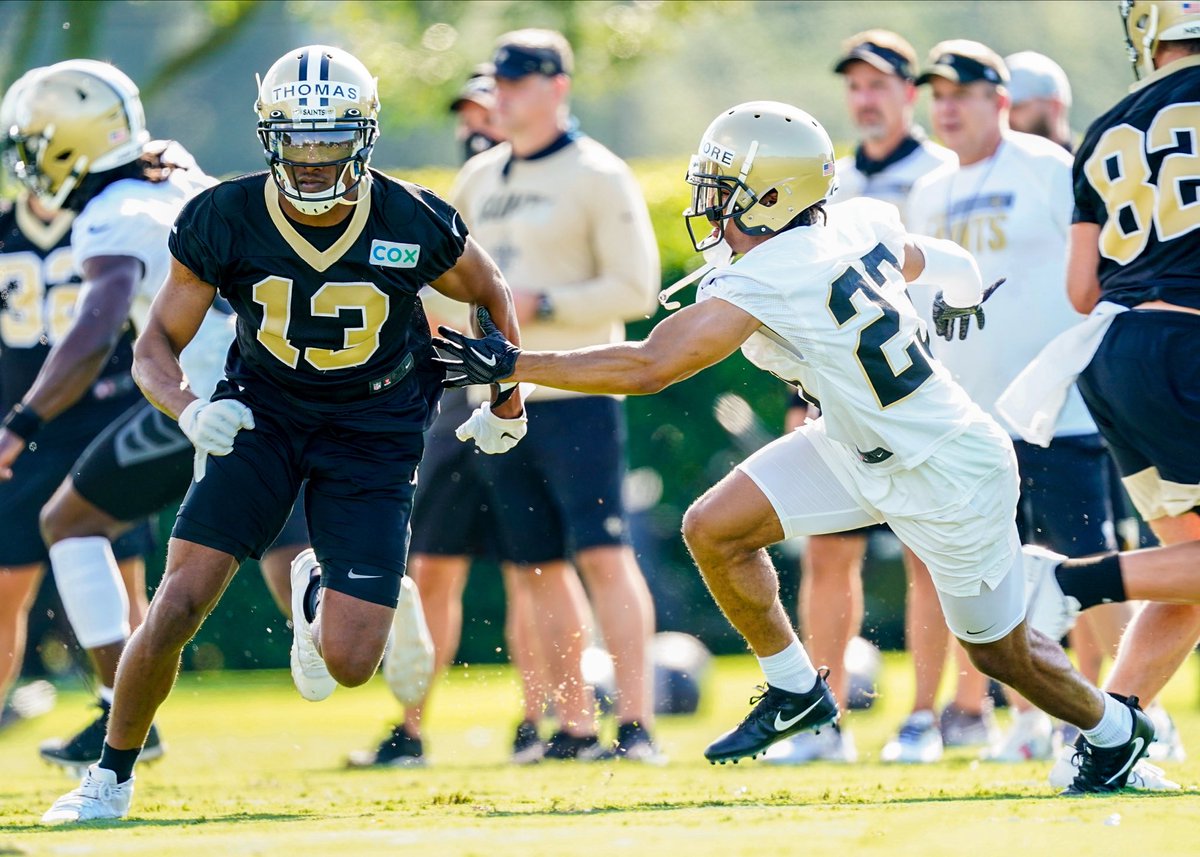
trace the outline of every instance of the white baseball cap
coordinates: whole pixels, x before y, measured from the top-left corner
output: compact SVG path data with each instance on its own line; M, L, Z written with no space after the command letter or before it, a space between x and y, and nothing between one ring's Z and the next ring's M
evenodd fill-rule
M1010 77L1008 88L1014 105L1038 98L1056 99L1069 108L1072 101L1071 87L1064 71L1054 60L1042 54L1032 51L1022 51L1006 57L1005 62L1009 69Z

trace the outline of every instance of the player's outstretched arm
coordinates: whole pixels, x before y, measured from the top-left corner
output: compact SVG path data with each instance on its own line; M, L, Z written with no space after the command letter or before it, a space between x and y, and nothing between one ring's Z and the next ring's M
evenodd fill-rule
M453 267L428 285L450 298L486 309L489 316L506 340L520 346L520 331L511 292L496 264L475 240L468 237L462 254ZM523 405L518 391L494 407L495 415L505 418L515 417L523 413Z
M932 305L932 315L936 334L949 341L954 338L957 323L958 339L965 339L969 331L970 319L974 317L980 330L986 325L982 304L1006 281L1003 277L984 290L976 259L967 251L952 241L924 236L910 236L904 248L903 274L907 282L921 281L940 287Z
M215 297L217 289L196 276L189 268L172 257L170 273L153 302L145 329L135 343L133 376L146 397L153 405L174 419L197 397L189 388L183 386L184 376L178 357L194 337Z
M729 356L762 325L754 316L723 300L712 299L685 308L659 323L645 340L554 352L523 351L493 335L476 340L446 327L440 329L444 337L435 343L452 356L446 362L450 384L460 386L498 381L526 381L557 388L595 394L652 394L689 377ZM503 376L486 374L489 364L513 368Z

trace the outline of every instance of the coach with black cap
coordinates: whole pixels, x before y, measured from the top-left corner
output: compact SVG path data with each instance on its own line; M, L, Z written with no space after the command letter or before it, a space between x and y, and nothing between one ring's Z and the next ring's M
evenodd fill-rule
M628 165L601 144L572 127L568 104L573 66L572 48L560 32L528 28L501 36L495 49L496 122L509 140L470 160L459 175L451 196L475 238L499 265L511 287L526 348L562 350L624 341L624 323L653 314L660 276L657 247L643 195ZM532 452L478 457L492 487L502 555L532 601L556 683L555 711L561 726L545 748L547 758L593 760L609 754L597 739L593 693L580 676L580 658L586 639L587 607L575 566L583 577L615 668L618 722L616 755L650 762L659 756L651 736L653 708L646 669L655 613L648 588L631 549L620 489L625 464L623 415L617 398L538 388L526 401Z
M897 33L875 28L846 39L833 70L845 80L847 104L854 123L862 136L853 155L839 159L834 167L838 186L832 198L835 203L863 195L897 205L903 218L908 194L915 181L939 166L956 161L953 153L927 140L921 129L913 124L913 106L918 95L914 82L917 60L912 46ZM842 664L847 644L861 630L863 601L861 574L870 528L845 533L811 536L805 554L798 611L806 645L817 662ZM814 761L853 762L857 754L850 731L836 726L817 735L803 734L775 745L767 754L768 761L779 764L801 764ZM918 630L932 622L942 623L940 606L927 571L922 575L925 585L908 600L909 609L917 607ZM787 429L798 427L811 414L805 401L796 394L787 411ZM828 679L837 699L848 700L850 687L846 670L834 670ZM910 646L925 659L919 634L910 634ZM906 551L905 564L910 568L920 561ZM936 693L936 683L928 695Z
M464 161L494 146L504 139L504 133L494 124L495 90L494 67L489 63L477 66L449 106L450 111L456 115L456 137L464 149Z
M941 164L955 161L953 154L926 139L921 129L913 124L913 108L918 94L914 82L917 60L913 47L897 33L876 29L856 34L843 43L841 56L833 70L844 77L848 108L862 138L853 156L838 160L835 171L840 186L833 199L838 201L858 196L866 196L892 203L900 209L903 217L906 198L915 181Z

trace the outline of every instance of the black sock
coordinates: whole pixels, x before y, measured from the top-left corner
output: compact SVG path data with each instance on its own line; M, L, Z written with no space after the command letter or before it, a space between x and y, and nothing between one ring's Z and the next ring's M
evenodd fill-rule
M118 783L124 783L132 777L132 772L141 748L122 750L111 747L106 741L103 746L102 753L98 766L114 772Z
M1063 592L1079 601L1082 610L1101 604L1125 602L1127 598L1121 575L1119 555L1112 553L1081 559L1069 559L1060 564L1055 571L1056 578Z
M306 620L311 623L316 617L321 598L321 577L319 574L311 576L303 599L303 603Z

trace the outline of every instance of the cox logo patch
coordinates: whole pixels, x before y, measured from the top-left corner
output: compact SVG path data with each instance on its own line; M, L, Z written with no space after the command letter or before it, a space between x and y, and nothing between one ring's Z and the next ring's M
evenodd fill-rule
M404 268L413 268L417 266L420 253L420 245L403 243L389 242L376 239L372 241L369 260L370 264L383 267Z

